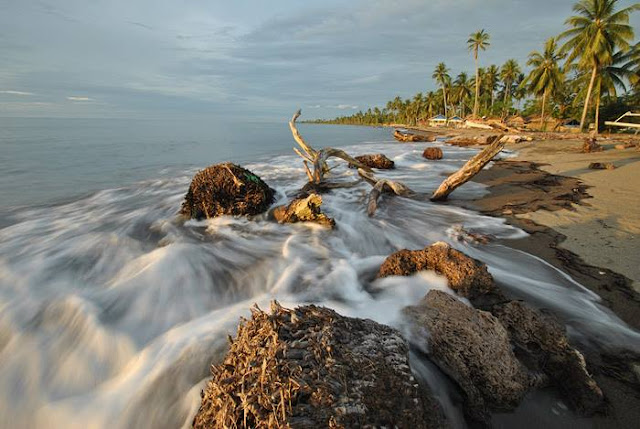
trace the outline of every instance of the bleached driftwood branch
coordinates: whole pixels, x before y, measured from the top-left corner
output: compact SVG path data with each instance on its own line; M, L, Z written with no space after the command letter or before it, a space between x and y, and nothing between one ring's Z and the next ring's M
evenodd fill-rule
M463 167L453 174L448 177L438 188L431 197L431 201L442 201L446 200L449 194L468 181L484 168L504 147L505 143L501 141L501 135L495 142L488 146L483 150L467 162Z
M383 193L392 193L401 196L409 197L416 194L412 190L402 183L393 181L386 179L378 179L371 173L359 168L358 173L363 179L373 186L373 188L369 196L367 208L367 212L370 217L374 215L378 205L378 200Z
M313 165L313 171L312 173L305 162L305 167L311 182L318 184L323 182L325 174L330 170L327 164L328 158L333 157L340 158L347 162L365 170L371 172L372 170L368 167L341 150L332 148L325 148L317 151L310 146L302 137L296 127L296 120L302 114L299 109L293 116L289 124L293 137L303 152L294 147L294 151L305 161Z

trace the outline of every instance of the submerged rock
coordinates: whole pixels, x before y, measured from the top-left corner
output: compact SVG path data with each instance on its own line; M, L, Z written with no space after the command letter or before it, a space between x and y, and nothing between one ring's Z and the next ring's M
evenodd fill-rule
M435 147L429 147L425 149L423 153L423 157L430 160L439 160L443 158L443 152L441 148Z
M331 218L321 211L322 197L317 194L311 194L306 197L297 198L292 201L289 205L276 207L273 212L274 218L280 223L312 222L331 227L335 227L335 221Z
M354 158L361 163L371 168L382 169L391 169L395 168L395 163L384 154L369 154L365 155L357 156ZM351 164L349 164L349 167L356 167Z
M532 383L524 366L518 361L513 352L507 331L492 314L469 307L443 291L431 290L419 305L405 308L404 312L412 323L417 333L426 329L427 333L421 337L432 360L460 386L465 395L465 410L470 418L478 422L488 422L490 411L506 411L515 409Z
M180 213L190 218L199 219L211 218L224 215L257 215L267 210L274 200L274 191L261 179L250 171L232 163L224 163L210 166L199 172L194 176L184 200Z
M378 274L379 278L390 276L409 276L424 270L433 270L447 278L450 287L459 295L473 300L488 295L501 295L487 269L486 265L479 261L469 257L443 242L438 242L424 249L414 251L402 250L390 255L383 263Z
M589 415L602 409L604 400L602 391L587 371L585 360L581 353L569 345L565 332L564 327L551 318L521 302L512 301L502 305L495 306L492 312L507 329L512 340L518 348L518 353L529 368L546 374L552 383L556 385L570 404L581 413Z
M327 427L343 427L348 428L379 427L434 428L445 426L437 405L421 391L408 366L408 346L396 330L369 320L343 317L331 310L310 305L290 310L273 303L271 315L255 308L250 320L243 321L223 363L212 367L213 376L202 395L201 406L193 422L194 428L243 427L269 428L284 427L304 428Z

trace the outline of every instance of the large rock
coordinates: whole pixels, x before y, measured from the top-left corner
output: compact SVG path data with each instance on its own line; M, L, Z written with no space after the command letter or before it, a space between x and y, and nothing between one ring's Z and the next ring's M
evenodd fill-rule
M294 310L286 309L274 303L271 314L255 309L251 319L242 323L223 363L212 367L213 377L203 392L201 406L193 422L194 428L245 427L267 428L284 427L304 428L327 427L342 427L349 428L372 427L433 428L445 426L436 404L421 391L408 366L408 346L397 331L369 320L342 317L330 309L313 306L300 307Z
M469 257L443 242L438 242L424 249L414 251L402 250L390 255L383 263L378 273L379 278L390 276L410 276L420 271L431 270L443 275L447 278L450 287L459 295L473 300L489 295L501 295L487 269L486 265L479 261Z
M371 168L382 169L391 169L395 168L395 163L391 160L385 155L380 153L381 154L368 154L354 157L356 160L365 165ZM348 167L354 167L351 163Z
M450 295L433 289L423 299L419 305L405 308L404 312L413 325L418 342L423 341L431 359L459 385L465 396L465 411L472 420L487 423L490 411L506 411L515 409L530 386L532 381L523 365L517 360L512 350L507 331L494 316L489 313L471 308Z
M274 218L280 223L312 222L331 227L335 227L335 221L331 218L321 211L322 197L317 194L310 194L309 196L294 199L289 205L276 207L273 212Z
M180 214L197 219L211 218L223 215L257 215L267 210L274 200L274 190L258 177L250 171L232 163L225 163L210 166L199 172L194 176L182 206Z
M586 363L581 353L569 345L565 332L564 327L551 318L545 316L538 311L520 302L512 301L506 304L494 306L492 312L507 329L512 340L518 348L518 354L530 369L543 372L548 376L551 382L557 386L569 404L582 413L588 415L600 411L603 406L603 395L601 389L589 374L586 367Z
M423 157L430 160L439 160L443 158L443 152L441 148L435 147L427 147L423 152Z

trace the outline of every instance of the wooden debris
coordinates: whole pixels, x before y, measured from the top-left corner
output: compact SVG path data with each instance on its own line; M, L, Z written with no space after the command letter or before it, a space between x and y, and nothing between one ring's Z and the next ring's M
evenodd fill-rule
M517 135L506 135L501 138L501 139L504 143L509 144L515 144L527 141L528 142L533 140L533 138L527 136Z
M480 171L504 148L505 143L500 141L501 136L497 136L492 144L483 150L471 159L459 170L447 178L432 195L431 201L442 201L446 200L449 194L468 181Z
M447 139L447 143L457 146L487 145L491 144L497 140L501 139L503 135L479 135L477 136L460 136L454 137L448 140Z
M402 142L432 142L436 141L436 136L429 134L417 134L406 132L401 131L396 129L393 135L396 140Z
M322 197L317 194L311 194L304 198L299 198L295 199L289 204L285 206L279 206L274 209L273 214L274 218L280 223L288 223L311 222L330 227L335 227L335 221L331 218L321 211Z
M401 182L396 182L386 179L377 179L373 174L358 168L358 174L366 181L374 187L369 195L367 212L370 217L374 215L376 210L377 210L378 200L383 193L395 194L396 195L408 197L415 195L413 191Z

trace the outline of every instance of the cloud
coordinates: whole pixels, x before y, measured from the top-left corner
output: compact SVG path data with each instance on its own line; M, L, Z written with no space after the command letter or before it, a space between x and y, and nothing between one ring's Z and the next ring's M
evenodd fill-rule
M93 101L93 99L88 97L78 96L69 96L68 95L67 100L75 102L86 102Z
M357 105L344 104L339 104L335 106L327 106L343 110L352 109L354 110L359 108L358 107Z
M2 90L1 89L0 94L14 95L21 96L30 96L34 95L33 93L29 92L20 91L10 90Z

